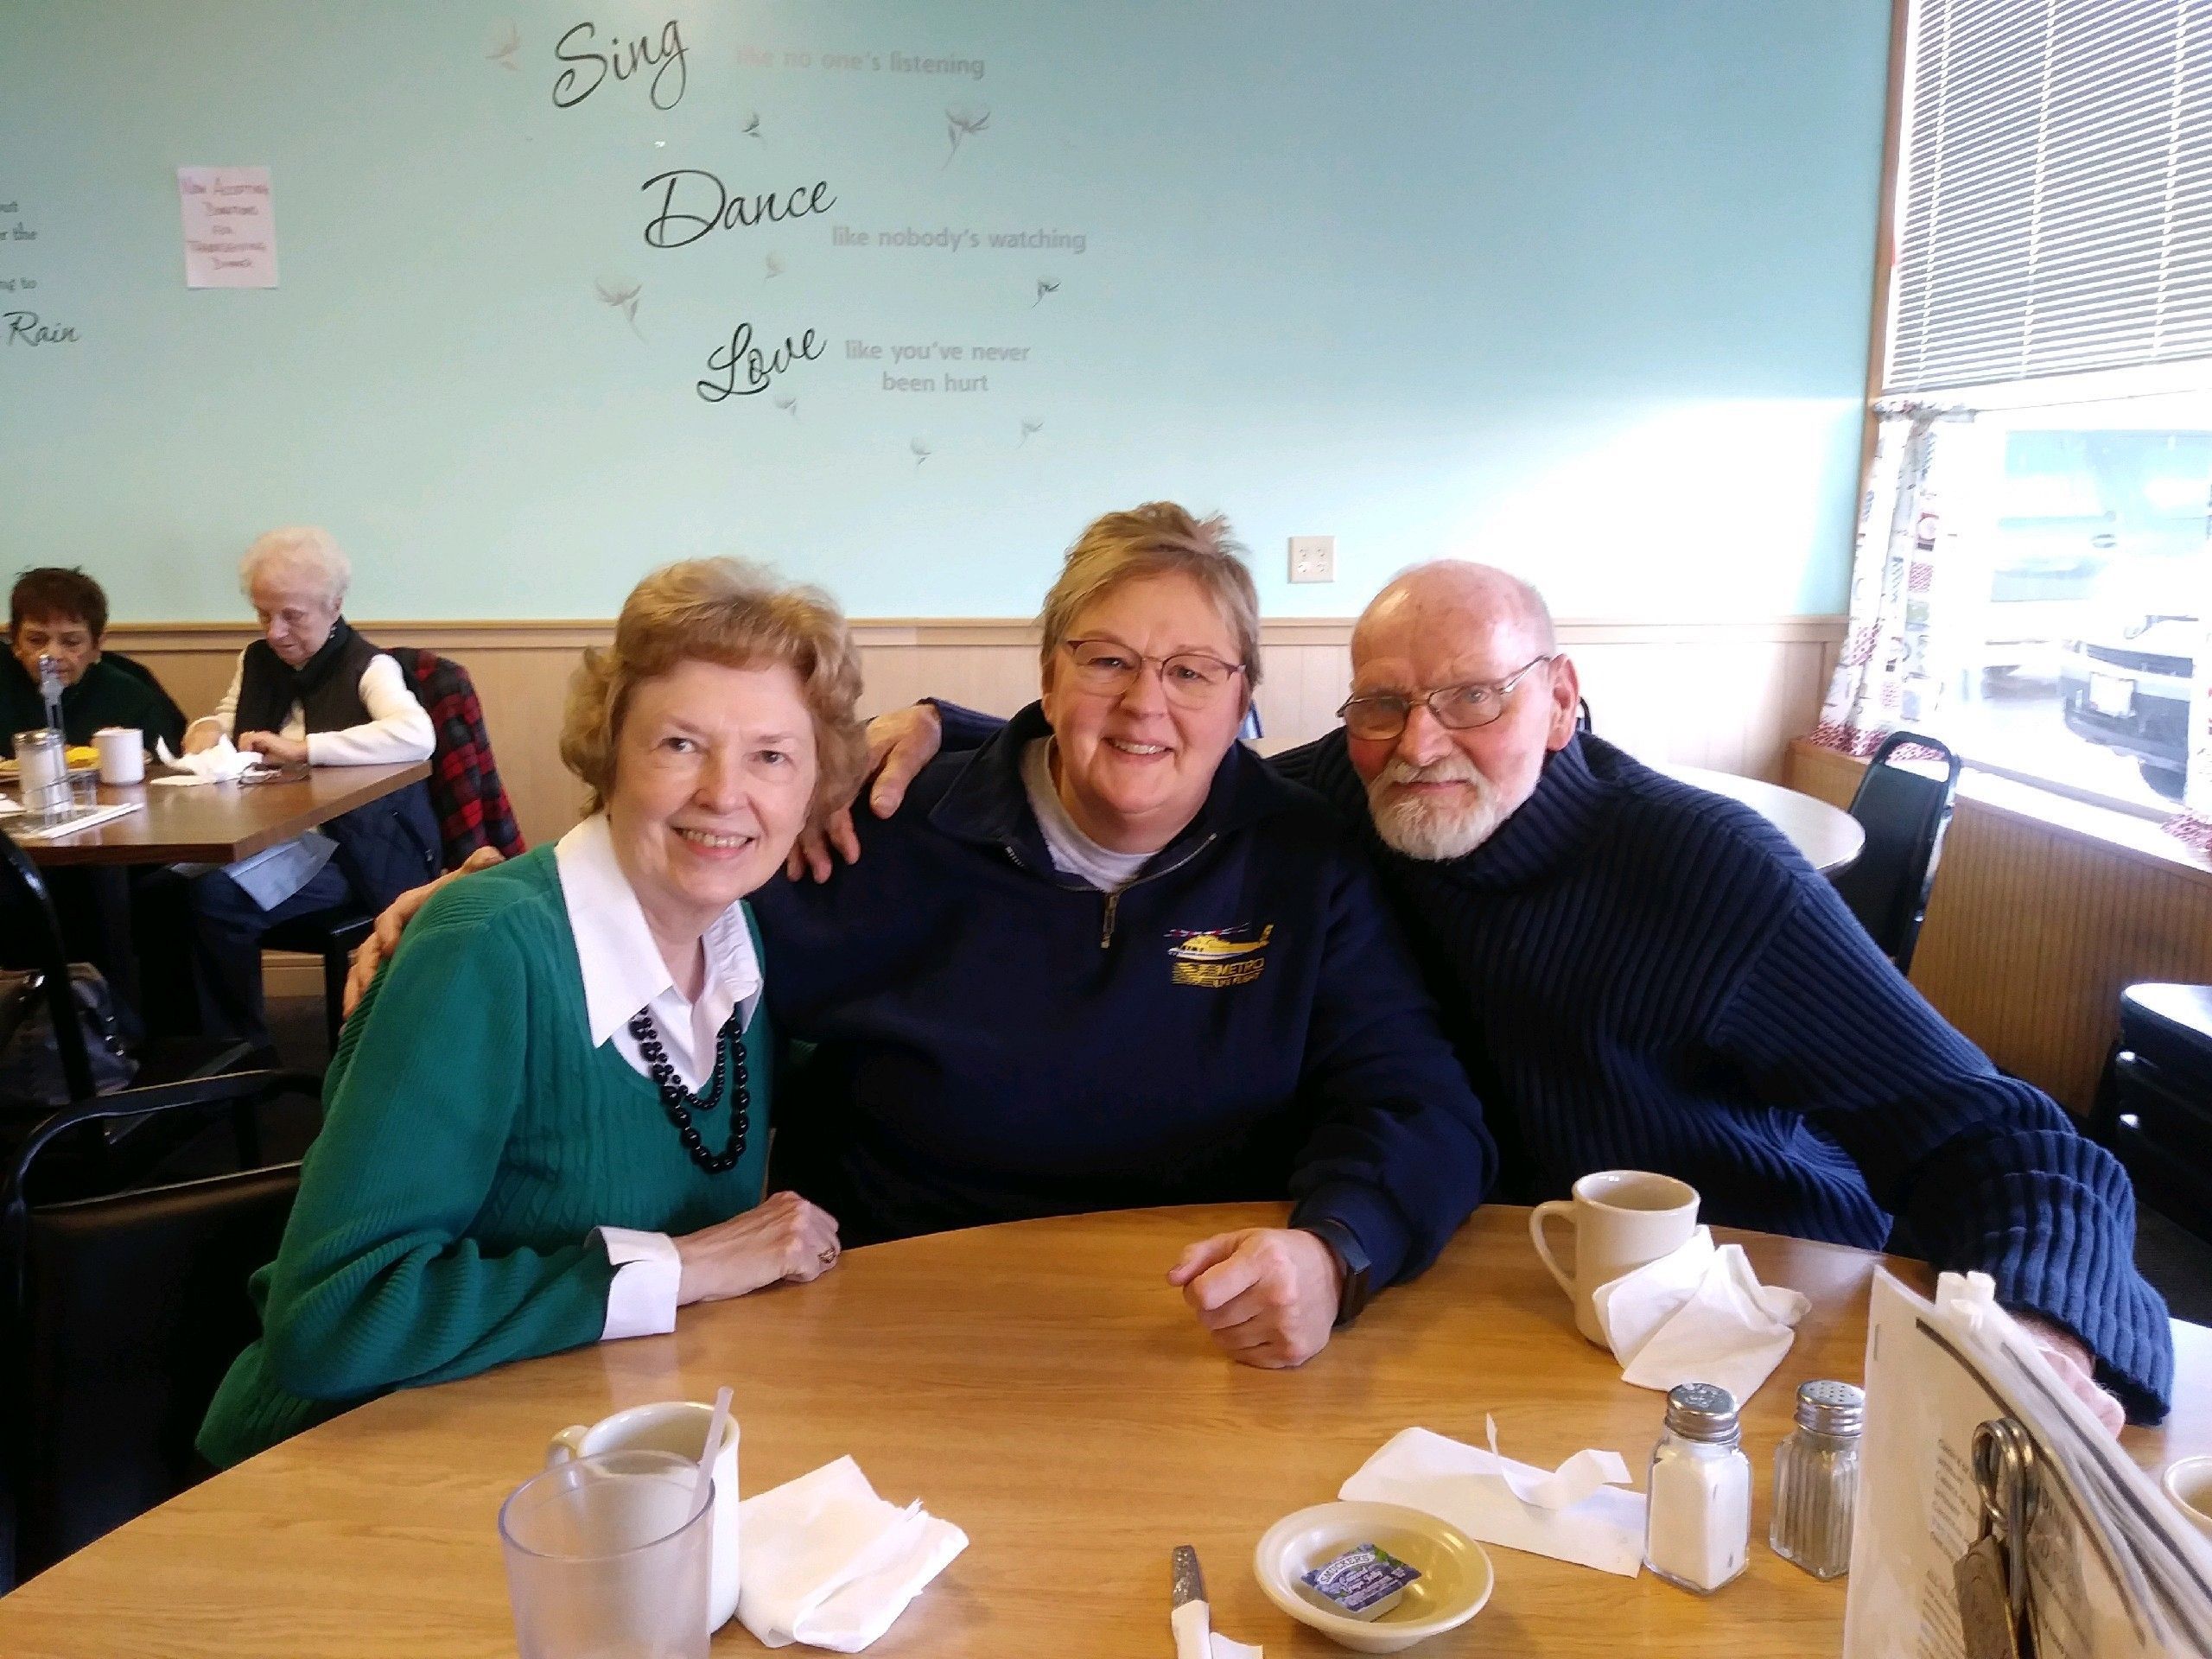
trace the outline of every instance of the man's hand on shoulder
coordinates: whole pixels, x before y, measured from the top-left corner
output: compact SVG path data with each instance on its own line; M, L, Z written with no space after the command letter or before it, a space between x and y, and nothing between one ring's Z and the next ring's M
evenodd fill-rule
M378 916L372 933L357 950L344 989L343 1013L349 1018L373 982L380 964L396 950L404 929L436 892L459 877L502 863L503 856L496 848L480 847L470 854L460 868L420 887L404 892Z
M1268 1369L1294 1369L1319 1352L1328 1343L1338 1312L1344 1272L1334 1251L1312 1231L1280 1228L1255 1228L1217 1235L1190 1246L1167 1277L1225 1352L1241 1363Z
M938 709L931 703L918 702L875 717L868 725L868 765L862 779L873 775L868 806L877 818L888 819L898 810L913 779L938 754L943 729ZM858 862L861 853L851 814L852 802L848 800L830 814L820 827L804 830L786 859L786 875L796 881L810 873L817 883L827 881L836 867L832 849L849 863Z

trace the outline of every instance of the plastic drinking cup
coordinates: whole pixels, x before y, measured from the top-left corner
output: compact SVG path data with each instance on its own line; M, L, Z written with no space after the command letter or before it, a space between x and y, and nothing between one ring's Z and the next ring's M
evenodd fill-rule
M709 1650L708 1598L710 1573L711 1482L700 1484L696 1465L665 1451L621 1451L575 1459L541 1471L515 1491L500 1508L499 1527L520 1659L705 1659Z

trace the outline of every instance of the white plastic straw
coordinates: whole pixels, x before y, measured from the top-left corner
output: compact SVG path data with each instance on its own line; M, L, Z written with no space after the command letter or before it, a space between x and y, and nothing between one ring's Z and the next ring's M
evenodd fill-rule
M702 1491L712 1478L712 1469L726 1435L729 1421L733 1391L728 1386L723 1386L718 1392L699 1462L697 1490Z

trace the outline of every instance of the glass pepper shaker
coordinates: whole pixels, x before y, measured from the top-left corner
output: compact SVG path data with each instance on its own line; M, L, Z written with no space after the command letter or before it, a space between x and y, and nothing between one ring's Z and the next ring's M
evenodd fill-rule
M1700 1594L1711 1593L1741 1573L1746 1564L1751 1506L1751 1468L1741 1446L1738 1405L1727 1389L1695 1382L1669 1390L1663 1432L1654 1450L1649 1472L1644 1562L1658 1578Z
M1864 1394L1860 1389L1840 1381L1807 1382L1797 1389L1795 1433L1779 1446L1776 1458L1770 1544L1775 1553L1820 1580L1832 1580L1848 1572L1859 1479Z

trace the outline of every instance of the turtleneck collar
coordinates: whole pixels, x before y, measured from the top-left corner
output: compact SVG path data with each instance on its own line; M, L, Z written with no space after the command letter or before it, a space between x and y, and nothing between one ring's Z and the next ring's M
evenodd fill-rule
M1592 768L1589 749L1595 741L1578 733L1565 747L1548 754L1534 792L1478 849L1446 866L1456 878L1486 889L1500 890L1527 885L1560 868L1586 844L1608 820L1613 809L1612 781Z

